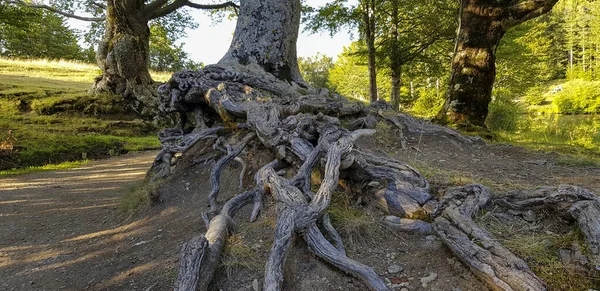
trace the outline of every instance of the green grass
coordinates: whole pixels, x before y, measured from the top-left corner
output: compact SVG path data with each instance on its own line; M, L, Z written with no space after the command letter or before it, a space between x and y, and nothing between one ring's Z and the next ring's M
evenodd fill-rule
M558 162L564 165L583 166L596 166L600 165L600 116L596 115L569 115L548 114L544 115L522 115L515 131L499 131L495 132L495 136L498 142L508 143L517 145L532 149L563 154L565 156L559 158Z
M101 72L97 65L82 62L61 60L37 59L10 59L0 57L0 75L25 76L53 80L70 82L75 82L91 84L96 76L100 75ZM170 78L171 72L151 72L152 77L155 81L164 82Z
M150 183L146 180L145 180L134 183L125 189L125 194L121 198L119 202L118 209L121 213L131 216L141 210L148 209L152 204L152 200L155 195L155 192L159 187L162 181L158 181Z
M25 61L0 59L0 170L6 170L41 166L85 159L97 159L134 151L157 148L159 143L156 137L157 128L152 124L139 119L126 111L126 102L121 96L111 95L88 96L86 92L91 85L94 76L98 74L97 67L87 64L60 61L56 62L41 60Z
M0 177L4 177L18 175L40 172L49 171L70 169L79 167L89 163L91 161L86 159L86 160L67 162L56 164L49 164L42 166L34 166L23 168L8 170L0 171Z

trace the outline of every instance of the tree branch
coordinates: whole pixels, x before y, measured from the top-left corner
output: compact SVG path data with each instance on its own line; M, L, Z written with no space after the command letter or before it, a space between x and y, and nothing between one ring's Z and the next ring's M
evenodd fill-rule
M103 21L106 19L102 17L89 17L81 16L59 10L51 6L43 4L28 3L24 1L16 0L7 0L3 3L13 4L25 7L44 9L58 14L66 17L90 22L96 22Z
M226 2L218 4L200 4L194 3L188 0L177 0L168 5L164 6L169 0L155 0L155 1L147 5L145 9L145 13L149 19L153 19L161 17L167 15L184 6L197 9L207 10L229 8L239 9L238 5L231 1Z
M527 0L529 1L520 2L516 4L509 6L506 10L508 15L502 23L503 26L506 30L519 24L549 12L559 0Z
M190 1L186 1L186 6L197 9L202 9L206 10L217 9L232 8L237 9L241 8L238 5L231 1L226 2L218 4L200 4L194 3Z

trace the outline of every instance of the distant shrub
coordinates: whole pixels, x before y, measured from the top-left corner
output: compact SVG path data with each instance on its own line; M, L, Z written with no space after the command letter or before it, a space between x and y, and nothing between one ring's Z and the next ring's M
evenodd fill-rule
M589 114L600 113L600 82L596 81L573 80L563 84L563 90L556 93L552 104L555 112L563 114Z
M431 117L437 114L443 105L444 101L444 94L440 93L438 94L436 89L432 88L419 91L417 100L414 103L413 107L411 108L411 112L417 115L427 117Z
M517 103L512 100L511 94L508 94L502 90L496 90L494 93L494 99L489 105L488 115L486 121L486 125L489 129L494 131L499 130L512 131L516 129L519 118L522 112L522 108Z
M546 98L544 90L544 88L540 86L534 86L527 90L524 97L524 101L525 101L527 105L540 105L544 102Z

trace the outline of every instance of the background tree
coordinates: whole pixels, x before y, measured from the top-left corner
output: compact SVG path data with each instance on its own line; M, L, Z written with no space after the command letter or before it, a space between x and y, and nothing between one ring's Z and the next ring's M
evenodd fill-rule
M149 49L150 69L157 71L172 72L187 69L196 70L202 67L203 63L197 63L189 59L189 55L183 48L184 43L176 44L176 39L168 33L167 29L160 23L155 23L150 26L150 38Z
M378 99L373 96L385 96L390 99L393 107L398 108L401 100L400 94L402 67L411 61L419 58L428 47L436 43L448 41L454 36L454 22L456 10L454 1L441 1L437 0L427 1L393 0L380 0L376 1L360 1L357 6L344 5L343 1L332 2L318 9L309 9L306 18L308 27L314 31L325 29L333 33L343 27L357 28L361 34L361 40L364 44L364 51L359 53L364 53L368 63L370 96L371 102ZM391 94L379 95L381 90L377 90L378 69L385 67L389 73L385 80L391 80Z
M66 26L64 18L57 16L51 12L28 8L0 4L0 55L8 57L37 58L68 59L85 60L84 53L77 43L77 34Z
M179 9L187 7L198 9L237 9L238 5L233 2L227 2L219 4L199 4L186 0L155 0L151 1L133 0L109 0L105 2L64 0L52 0L48 5L17 0L3 0L7 3L35 8L45 9L64 16L87 21L98 22L104 22L104 27L95 30L103 33L103 38L98 44L96 60L102 72L101 76L97 77L94 84L90 90L91 94L107 92L121 95L125 97L133 110L141 115L148 117L154 116L156 112L157 98L155 85L148 71L150 31L149 23L154 20L170 16L172 25L162 24L169 32L171 28L183 29L190 23L186 13ZM89 17L77 15L78 11L93 14Z
M329 78L329 72L333 65L333 59L327 56L317 52L317 55L310 57L299 57L298 60L299 69L302 74L305 81L311 86L315 88L325 88L330 89Z
M459 124L470 124L478 126L484 126L496 73L495 66L497 48L503 36L508 29L528 20L549 12L558 0L497 1L487 0L462 0L460 6L460 22L455 51L452 63L452 71L445 103L437 118L442 122L449 122Z
M381 18L380 22L386 24L380 26L377 36L377 45L384 54L385 66L389 67L391 82L391 89L390 102L394 108L398 109L401 102L400 90L401 84L402 67L411 61L421 57L426 49L437 43L447 42L453 38L455 33L455 15L457 8L454 1L446 1L432 0L415 2L407 0L389 0L383 2L377 16Z
M358 29L361 40L366 44L367 52L369 80L369 90L370 102L374 102L378 100L377 80L376 51L375 40L378 26L377 17L377 12L384 0L360 0L357 5L347 5L346 1L340 0L336 0L316 9L309 7L305 7L305 21L307 24L307 29L315 32L323 29L327 30L332 34L336 33L340 29L346 27L352 29Z

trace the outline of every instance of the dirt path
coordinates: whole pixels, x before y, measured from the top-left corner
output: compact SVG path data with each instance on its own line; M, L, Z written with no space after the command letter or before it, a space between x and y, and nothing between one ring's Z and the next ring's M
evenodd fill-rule
M131 242L135 232L143 231L142 226L127 224L121 227L124 217L117 217L117 207L119 198L128 184L142 179L157 152L144 152L91 163L83 167L75 169L28 174L0 180L0 290L83 290L95 285L100 278L111 280L119 276L118 268L110 268L110 254L119 254L123 241L128 241L129 247L137 242Z

